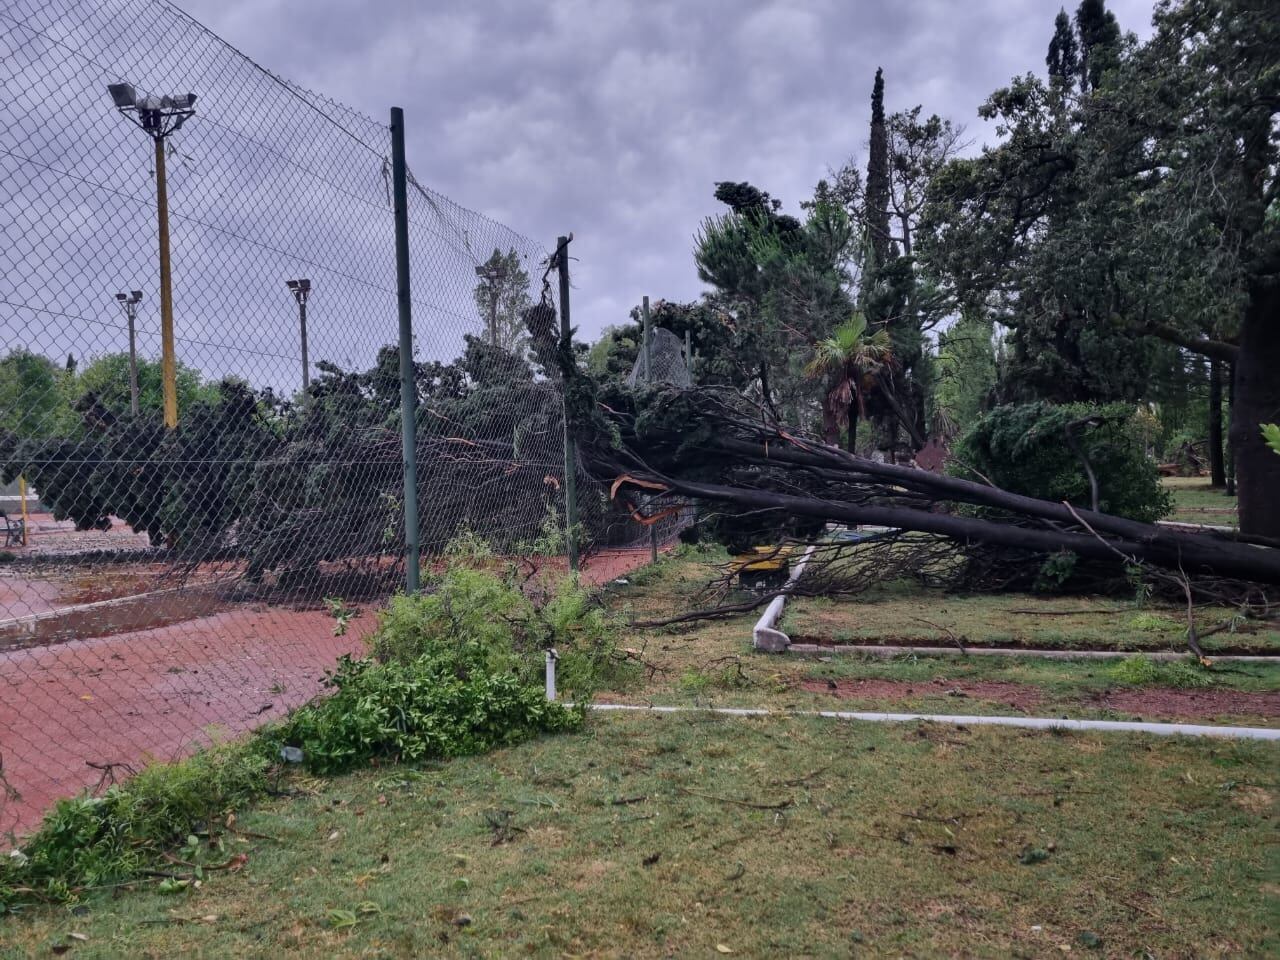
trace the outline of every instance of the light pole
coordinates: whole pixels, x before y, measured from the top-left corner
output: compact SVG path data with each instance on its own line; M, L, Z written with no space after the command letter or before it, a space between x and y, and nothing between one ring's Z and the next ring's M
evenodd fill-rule
M142 301L142 292L135 290L127 294L119 292L115 295L125 312L128 325L130 402L131 413L136 416L139 412L139 389L136 350L136 333L135 324L138 304Z
M489 325L489 337L491 345L498 346L497 316L497 303L499 295L499 282L506 278L508 272L505 266L500 261L495 253L495 257L486 264L474 267L475 274L487 283L490 303Z
M161 310L162 371L165 426L171 428L176 427L178 420L176 381L176 359L174 345L172 292L164 140L181 127L194 112L195 93L159 97L154 95L140 97L131 83L108 84L108 90L118 111L154 139L154 148L159 244Z
M306 320L306 313L307 303L311 289L311 281L307 278L286 280L286 284L292 293L298 305L301 349L303 400L305 406L309 401L309 375L308 344Z

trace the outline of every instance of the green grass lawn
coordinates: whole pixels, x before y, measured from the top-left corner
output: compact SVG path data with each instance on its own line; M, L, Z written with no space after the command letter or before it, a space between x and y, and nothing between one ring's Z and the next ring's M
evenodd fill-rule
M312 784L310 792L243 813L210 862L245 853L242 870L209 872L199 888L166 897L153 882L91 895L75 908L35 908L0 925L4 957L50 955L55 946L76 957L273 957L288 953L324 957L520 956L1056 956L1065 951L1102 956L1261 956L1280 948L1271 922L1278 884L1274 840L1277 749L1267 745L775 719L746 720L691 716L594 717L584 732L419 770L392 768Z
M639 682L601 695L604 699L667 704L707 704L807 710L834 709L963 714L1001 713L1105 719L1184 720L1266 726L1280 725L1280 664L1219 662L1205 669L1186 663L1163 664L1143 675L1122 661L1054 660L1032 657L929 657L906 655L891 659L843 654L816 656L758 654L751 650L751 630L757 612L720 621L631 632L625 643L644 665ZM952 635L972 647L1017 642L1043 647L1135 650L1186 650L1180 611L1162 603L1137 606L1123 599L1032 596L957 597L913 588L839 600L802 599L791 602L782 627L797 638L809 633L838 641L861 637L882 642L953 646ZM610 591L610 604L635 620L654 619L682 608L727 558L713 553L690 553L668 559ZM1280 653L1280 634L1244 627L1205 639L1211 650L1229 646L1259 653ZM1202 612L1202 627L1226 612ZM1047 617L1017 610L1055 611Z
M1177 477L1163 479L1163 483L1174 497L1174 511L1167 519L1183 522L1234 527L1238 525L1236 496L1227 497L1221 488L1212 488L1208 479L1203 477Z
M157 877L122 888L88 892L73 906L36 906L0 922L0 957L64 954L80 957L322 957L1009 956L1264 956L1280 950L1273 923L1280 880L1275 836L1280 746L1265 743L842 722L802 717L592 715L584 731L424 768L389 767L326 780L294 779L287 795L239 812L231 830L214 821L217 849L204 849L201 885L165 895ZM1194 721L1280 725L1280 668L1218 663L1207 671L1180 663L1145 674L1115 662L1031 659L765 655L750 649L751 614L723 621L626 632L632 682L599 693L599 700L704 705L1158 719L1161 703ZM905 597L888 593L872 599L801 605L786 626L875 623L904 635L920 617L966 636L967 643L995 639L1015 610L1042 604L1094 613L1026 619L1047 646L1104 637L1122 627L1177 645L1174 610L1081 599ZM682 610L725 556L685 550L609 589L604 600L620 615L641 620Z
M801 597L788 605L782 628L794 637L815 637L834 642L852 642L954 646L957 639L967 646L1024 646L1033 648L1138 651L1185 650L1185 608L1166 603L1148 602L1140 606L1123 598L1063 597L1017 594L961 596L913 588L881 591L871 597L846 600ZM1233 629L1206 636L1202 645L1208 652L1227 650L1249 654L1280 654L1280 629L1241 621ZM1205 608L1197 614L1201 631L1232 619L1233 610Z

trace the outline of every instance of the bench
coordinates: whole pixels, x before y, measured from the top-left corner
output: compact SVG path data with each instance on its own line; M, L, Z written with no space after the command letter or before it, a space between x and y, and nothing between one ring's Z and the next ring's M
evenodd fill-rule
M25 521L21 518L11 518L4 510L0 510L0 533L3 533L4 547L15 546L25 546L26 536Z

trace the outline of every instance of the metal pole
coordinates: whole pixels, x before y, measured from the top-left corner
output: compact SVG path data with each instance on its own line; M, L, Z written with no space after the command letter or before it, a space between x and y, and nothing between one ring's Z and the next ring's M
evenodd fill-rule
M162 135L154 138L159 242L161 313L162 370L164 423L167 428L175 428L178 422L178 408L176 388L176 358L174 344L172 285L171 280L170 250L164 141Z
M652 376L651 321L648 295L642 298L642 317L643 361L644 381L650 384Z
M139 414L139 390L136 348L136 332L135 327L137 302L125 302L128 327L129 356L130 402L131 413L135 416Z
M498 347L497 319L497 307L498 293L496 287L496 281L490 279L490 313L489 320L490 342L492 346Z
M575 444L566 403L564 415L564 490L566 510L568 566L571 572L577 573L579 569L578 545L576 541L578 520L576 496L576 465ZM562 341L568 342L571 336L568 249L571 237L560 236L557 241L556 261L559 277L560 330ZM562 402L568 398L563 396Z
M20 506L22 521L22 546L27 546L29 542L30 532L30 522L28 510L28 487L24 476L19 476L20 502Z
M310 380L309 373L308 344L306 314L308 293L304 293L298 296L302 371L303 401L305 405L309 397L309 384Z
M545 652L545 697L550 702L554 702L557 698L556 667L558 659L558 652L553 647Z
M413 360L408 221L407 212L407 183L404 136L404 114L401 108L394 106L391 110L392 174L399 324L399 349L401 392L402 441L404 473L404 516L406 540L406 593L417 593L420 586L420 552L417 492L416 445L416 388Z
M1230 432L1228 432L1224 459L1225 475L1225 495L1233 497L1237 495L1236 486L1235 446L1231 439ZM1226 372L1228 387L1228 424L1232 421L1236 399L1235 376L1235 363L1229 363Z

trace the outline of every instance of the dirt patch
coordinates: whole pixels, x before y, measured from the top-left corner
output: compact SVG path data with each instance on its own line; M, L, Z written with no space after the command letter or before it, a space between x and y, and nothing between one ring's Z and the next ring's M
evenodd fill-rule
M1268 815L1275 811L1276 807L1275 797L1268 791L1260 787L1249 785L1235 788L1231 793L1231 800L1234 805L1247 812L1260 816Z
M1222 716L1248 716L1272 719L1280 718L1280 692L1248 692L1225 690L1185 690L1157 688L1126 690L1110 690L1098 695L1089 702L1101 708L1143 717L1178 718L1208 718Z
M997 703L1025 712L1033 710L1044 701L1043 692L1034 686L1000 681L970 681L937 679L932 681L915 682L873 679L851 680L806 680L800 685L803 689L813 692L824 693L843 699L894 700L946 696L961 702L968 698Z

